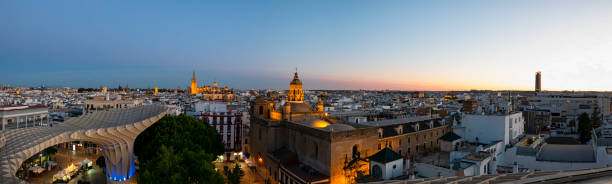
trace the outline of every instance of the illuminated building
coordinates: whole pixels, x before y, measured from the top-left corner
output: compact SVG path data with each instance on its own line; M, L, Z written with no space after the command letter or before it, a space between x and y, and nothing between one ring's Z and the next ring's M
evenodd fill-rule
M189 94L196 95L201 95L204 100L208 100L213 101L217 100L228 101L234 101L236 100L236 96L234 91L226 87L222 88L219 88L217 82L215 81L212 86L208 86L198 87L197 82L195 75L195 72L193 72L191 81L189 89Z
M321 101L319 101L316 107L313 107L304 101L304 95L302 87L302 83L299 78L297 72L296 72L293 79L290 83L290 88L287 94L287 98L286 102L282 106L282 108L279 108L281 104L277 104L274 100L265 100L261 98L256 99L255 106L259 108L257 111L258 115L274 120L281 120L298 121L316 118L324 118L323 108L324 109L323 105Z
M154 91L154 95L157 96L158 94L158 88L159 87L155 86Z
M24 161L51 146L68 142L79 141L85 141L92 142L98 145L103 145L102 154L104 156L106 165L105 172L108 177L107 183L117 184L118 183L124 183L136 173L133 151L133 144L137 136L147 128L169 113L170 110L160 105L148 105L134 108L124 109L119 109L95 112L78 117L70 118L63 123L48 127L9 129L0 133L0 160L2 160L2 164L0 168L0 183L28 183L16 177L16 174ZM3 146L1 142L5 143Z
M324 107L320 99L316 106L311 106L304 101L304 95L301 82L296 72L293 77L284 105L282 99L277 99L267 96L259 96L251 106L251 124L249 138L251 147L249 151L250 159L254 161L258 172L266 179L274 183L328 183L335 184L354 183L359 175L370 175L370 168L366 158L378 152L383 148L387 147L400 154L405 158L427 150L435 149L438 145L436 139L449 131L448 126L444 125L441 118L435 117L398 119L382 122L374 122L367 124L355 124L334 119L330 119L323 111ZM403 131L397 132L398 127L403 127ZM381 146L382 142L386 146Z

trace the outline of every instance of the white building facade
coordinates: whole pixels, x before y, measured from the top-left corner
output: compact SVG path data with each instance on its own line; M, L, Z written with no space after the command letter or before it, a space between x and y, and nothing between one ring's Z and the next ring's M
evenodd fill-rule
M524 133L524 127L525 121L521 112L513 112L513 113L498 115L483 115L465 114L462 119L460 124L459 124L454 128L454 132L466 140L470 142L491 143L497 141L502 141L504 145L508 145L520 138Z

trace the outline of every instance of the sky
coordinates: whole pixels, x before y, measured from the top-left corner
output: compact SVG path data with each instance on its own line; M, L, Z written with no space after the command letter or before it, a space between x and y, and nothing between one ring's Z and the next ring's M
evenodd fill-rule
M458 90L480 89L505 90L534 90L535 72L542 71L542 86L544 90L612 90L612 1L569 1L565 0L545 1L363 1L359 0L341 1L145 1L50 1L0 0L0 84L20 86L92 87L126 85L133 87L187 88L194 70L200 85L209 84L216 80L220 86L241 89L286 89L297 67L305 89L329 89Z

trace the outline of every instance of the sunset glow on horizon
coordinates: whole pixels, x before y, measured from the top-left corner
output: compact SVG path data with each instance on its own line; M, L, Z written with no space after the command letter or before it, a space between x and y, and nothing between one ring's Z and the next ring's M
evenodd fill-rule
M4 67L0 73L0 83L15 86L96 87L126 85L144 88L188 88L192 70L196 71L199 82L210 83L215 79L220 85L239 89L286 88L296 67L303 80L305 89L434 90L534 90L535 72L542 71L542 90L589 90L612 91L612 18L612 1L524 1L502 2L480 1L395 1L391 2L355 1L348 3L342 1L274 2L182 2L88 2L76 1L69 3L26 1L0 1L0 20L3 24L0 34L0 62Z

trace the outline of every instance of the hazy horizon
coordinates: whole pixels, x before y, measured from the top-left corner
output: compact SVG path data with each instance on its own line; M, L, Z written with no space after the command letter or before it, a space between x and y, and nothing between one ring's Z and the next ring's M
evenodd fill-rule
M607 91L612 84L612 47L612 1L562 1L522 1L502 2L480 1L326 1L291 2L281 1L202 2L198 1L174 2L153 1L133 2L111 1L98 2L70 1L0 1L0 20L3 24L0 34L0 83L15 86L97 87L101 86L114 87L127 84L134 88L160 87L185 89L189 84L192 71L196 71L199 85L210 85L214 79L222 86L239 89L286 89L297 66L305 89L344 89L441 91L478 89L487 90L534 90L535 72L542 71L542 90Z

